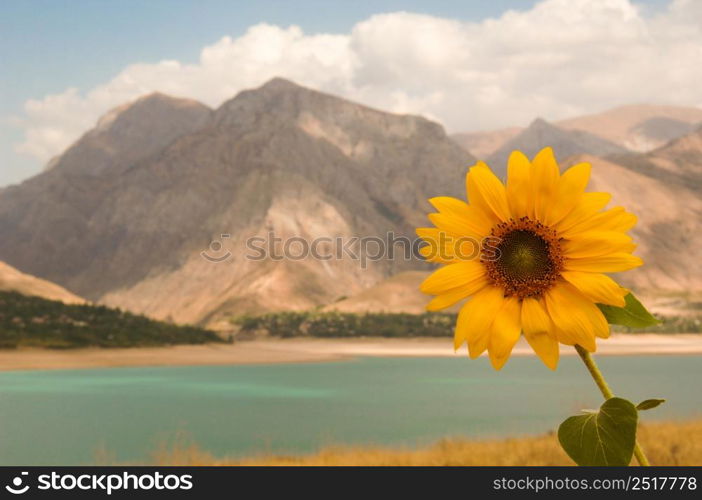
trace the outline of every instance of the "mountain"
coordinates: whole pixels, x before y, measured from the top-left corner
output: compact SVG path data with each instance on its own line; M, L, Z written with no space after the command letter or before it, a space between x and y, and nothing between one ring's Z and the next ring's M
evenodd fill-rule
M299 310L325 306L345 310L375 309L386 300L390 309L423 305L416 289L404 296L403 287L414 287L428 264L403 258L360 261L343 252L342 245L357 237L414 239L414 227L427 225L428 198L442 194L464 198L464 174L475 159L447 136L441 126L421 117L386 113L275 78L259 88L243 91L214 111L193 101L153 94L112 111L54 162L50 169L21 184L0 190L0 258L19 270L53 282L92 301L181 323L225 324L228 317L244 313L287 309ZM493 166L505 166L507 149L518 148L531 155L544 145L553 146L562 162L588 160L593 163L593 188L614 192L614 201L638 213L641 221L634 232L647 266L624 276L635 289L678 294L702 289L700 273L685 258L699 259L700 211L699 180L702 152L700 132L695 131L647 154L636 154L587 132L566 130L539 119L495 153ZM278 253L286 243L294 257L281 260L269 253L258 259L252 244L268 246L271 234L280 240L274 247ZM332 258L319 260L299 255L300 244L325 238L317 249ZM367 241L369 254L377 249L377 242Z
M115 108L101 117L95 128L91 130L61 155L51 160L47 170L59 167L65 172L97 176L102 176L108 169L114 174L160 151L176 139L202 128L211 116L212 110L197 101L172 97L156 92L140 98L133 102Z
M379 312L394 313L408 313L419 314L425 312L425 307L428 301L427 296L420 292L419 286L429 273L425 271L406 271L395 275L375 285L370 287L351 297L345 298L325 307L324 311L335 311L353 313Z
M510 153L514 150L520 150L528 156L532 157L543 148L548 146L552 147L557 157L561 158L584 153L600 156L626 152L626 149L590 133L577 130L565 130L549 123L542 119L536 119L529 127L505 143L500 148L487 158L487 163L495 170L504 176L506 172L506 166Z
M461 195L465 168L475 160L447 137L441 126L422 117L387 114L277 78L259 88L242 92L213 112L195 103L153 96L116 110L64 154L52 169L0 193L0 257L22 270L56 282L92 300L179 322L212 322L224 315L263 310L311 308L355 293L396 272L422 265L415 262L389 261L369 262L365 272L354 259L247 260L246 240L273 232L279 239L300 236L309 240L320 237L386 236L388 230L410 239L430 208L426 199L437 194ZM170 138L161 148L135 156L93 156L95 137L121 151L134 149L129 141L152 144L143 134ZM200 254L221 237L231 255L223 262L210 262ZM134 129L142 124L137 115L155 116L159 112L170 118L154 120L138 134L118 134L114 127Z
M685 187L695 189L699 192L702 188L702 126L691 133L674 140L668 144L651 152L644 156L628 156L617 160L628 165L635 164L640 169L646 169L649 174L665 180L673 180Z
M100 120L96 128L88 132L52 163L51 168L17 186L10 186L0 192L0 253L5 261L23 271L60 284L82 296L95 300L100 296L93 292L111 280L115 272L127 273L132 258L144 258L151 262L158 262L158 256L114 255L114 250L120 246L131 223L123 219L131 204L141 204L149 195L147 186L136 186L129 194L133 199L122 199L118 206L109 206L110 201L124 193L126 179L134 178L134 172L144 162L159 155L162 150L178 138L202 127L210 120L211 110L191 100L171 98L160 94L150 94L131 104L111 111ZM110 264L105 261L117 257Z
M471 152L475 156L480 159L485 159L496 151L508 141L521 133L524 129L520 127L511 127L509 128L491 131L483 131L468 133L456 133L451 135L451 138L467 151Z
M0 262L0 292L17 292L29 296L35 296L54 301L59 301L65 304L84 304L85 300L77 296L60 286L45 280L23 273L3 262Z
M555 125L562 129L583 131L606 140L628 150L638 152L647 152L663 145L669 141L690 133L702 124L702 109L694 107L686 107L641 104L617 107L597 114L585 115L555 122ZM509 141L525 130L520 127L511 127L504 129L466 133L456 133L451 136L459 145L479 158L486 158L495 152Z
M687 134L691 132L702 123L702 108L655 105L643 105L639 104L619 107L600 113L578 117L557 122L558 126L571 130L580 130L597 135L632 151L647 152L663 145L669 141Z

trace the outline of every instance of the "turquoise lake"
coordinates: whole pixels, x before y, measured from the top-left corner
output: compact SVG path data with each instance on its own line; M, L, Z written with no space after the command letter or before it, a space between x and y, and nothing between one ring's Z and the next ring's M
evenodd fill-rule
M495 437L540 433L555 429L563 419L582 408L596 408L602 400L578 358L563 358L557 372L551 372L534 357L513 357L501 372L495 372L484 358L474 361L463 358L361 358L345 362L271 365L120 368L105 369L7 372L0 373L0 465L94 464L97 450L106 450L114 461L148 462L149 456L160 444L183 432L203 449L218 455L245 456L260 453L307 453L332 444L422 445L446 436ZM702 417L701 362L700 356L628 356L599 358L599 362L616 393L636 401L651 397L666 397L666 404L645 414L645 420Z

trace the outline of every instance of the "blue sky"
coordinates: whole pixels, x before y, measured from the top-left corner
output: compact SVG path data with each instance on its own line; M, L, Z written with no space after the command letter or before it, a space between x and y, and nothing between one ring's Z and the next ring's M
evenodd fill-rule
M136 63L155 63L164 59L177 60L184 64L197 63L202 49L228 35L234 39L244 34L248 28L263 22L285 28L291 25L300 26L306 36L321 33L348 34L356 24L378 13L404 11L453 20L476 22L501 16L507 9L530 10L536 2L524 0L458 1L370 1L364 0L333 2L319 0L250 2L212 0L199 2L181 0L101 1L14 0L0 2L0 60L3 69L0 78L0 149L0 186L20 181L39 170L43 159L13 152L15 145L23 141L26 131L22 126L13 125L11 117L22 117L24 104L29 99L41 99L50 94L59 94L72 87L83 93L111 79L127 66ZM668 3L663 0L638 1L650 12L662 11Z

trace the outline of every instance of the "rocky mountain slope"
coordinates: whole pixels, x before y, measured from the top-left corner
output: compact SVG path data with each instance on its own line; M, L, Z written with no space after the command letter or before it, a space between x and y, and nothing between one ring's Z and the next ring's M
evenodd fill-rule
M89 299L161 319L215 324L230 315L268 310L305 309L322 306L344 310L375 310L387 298L389 310L402 309L407 301L420 308L423 300L414 287L429 267L421 261L400 259L362 262L343 252L342 245L359 236L414 238L414 227L427 225L428 198L439 195L464 196L464 174L475 159L448 137L440 125L420 117L385 113L276 78L259 88L245 91L214 110L192 101L153 94L112 111L40 175L0 192L0 258L21 271L51 281ZM702 274L694 263L701 257L699 176L702 169L702 134L697 130L647 154L635 154L589 133L567 130L538 120L493 155L494 165L504 167L507 149L517 148L531 154L544 145L553 146L564 163L586 160L594 163L592 189L611 191L615 202L639 214L640 223L634 232L647 266L626 275L627 283L637 289L676 294L702 289ZM325 239L316 249L331 259L302 258L300 240L287 246L294 258L280 259L273 255L251 260L261 253L250 245L254 236L268 250L270 234L278 238L277 254L288 238ZM389 298L410 285L412 289L399 302ZM377 242L368 246L369 253L376 253Z
M345 298L325 307L324 311L335 311L353 313L379 312L392 313L407 313L420 314L426 311L427 296L419 290L420 283L429 275L429 271L406 271L395 275L350 297Z
M85 300L72 293L60 286L45 280L23 273L3 262L0 262L0 291L5 292L17 292L29 296L35 296L50 300L59 301L65 304L84 304Z
M197 105L159 96L157 109L169 115L168 122L186 124L160 150L126 158L120 154L108 155L114 161L97 161L79 152L93 153L96 134L117 149L131 146L112 137L111 128L99 126L70 149L51 170L0 193L0 233L9 237L0 240L0 257L21 269L52 280L88 298L174 321L210 321L222 314L265 309L313 307L359 291L400 270L421 265L416 262L371 262L363 273L358 262L349 258L325 260L246 260L246 238L274 233L280 238L383 236L391 229L398 236L411 237L429 209L426 199L434 194L461 194L465 167L475 160L447 137L441 126L420 117L388 114L295 85L278 78L257 89L243 92L213 112ZM152 96L114 112L108 122L126 128L141 126L133 107L145 113L154 105ZM201 255L221 234L227 234L225 249L232 255L216 264ZM157 126L149 126L142 134L163 135Z

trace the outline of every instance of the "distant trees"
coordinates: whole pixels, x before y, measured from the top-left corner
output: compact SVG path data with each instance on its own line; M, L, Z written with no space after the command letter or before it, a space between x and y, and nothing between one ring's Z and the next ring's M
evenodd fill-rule
M27 296L14 292L0 292L0 348L15 348L21 346L33 346L59 349L94 346L101 347L124 347L153 346L179 344L198 344L223 341L214 332L194 326L183 326L152 320L146 317L99 305L70 305L33 296Z
M444 313L407 314L373 313L360 314L331 312L283 312L260 315L239 317L233 320L243 334L260 334L286 338L305 336L331 338L370 336L391 337L443 337L452 335L456 315Z
M457 314L442 313L407 314L399 313L370 313L360 314L333 312L303 311L305 312L284 312L234 318L232 322L238 327L240 336L268 335L281 338L302 337L342 338L368 336L385 337L453 337ZM678 333L693 332L702 332L702 323L699 318L679 317L663 318L663 323L654 327L646 328L646 332ZM630 328L614 326L614 331L631 332Z

